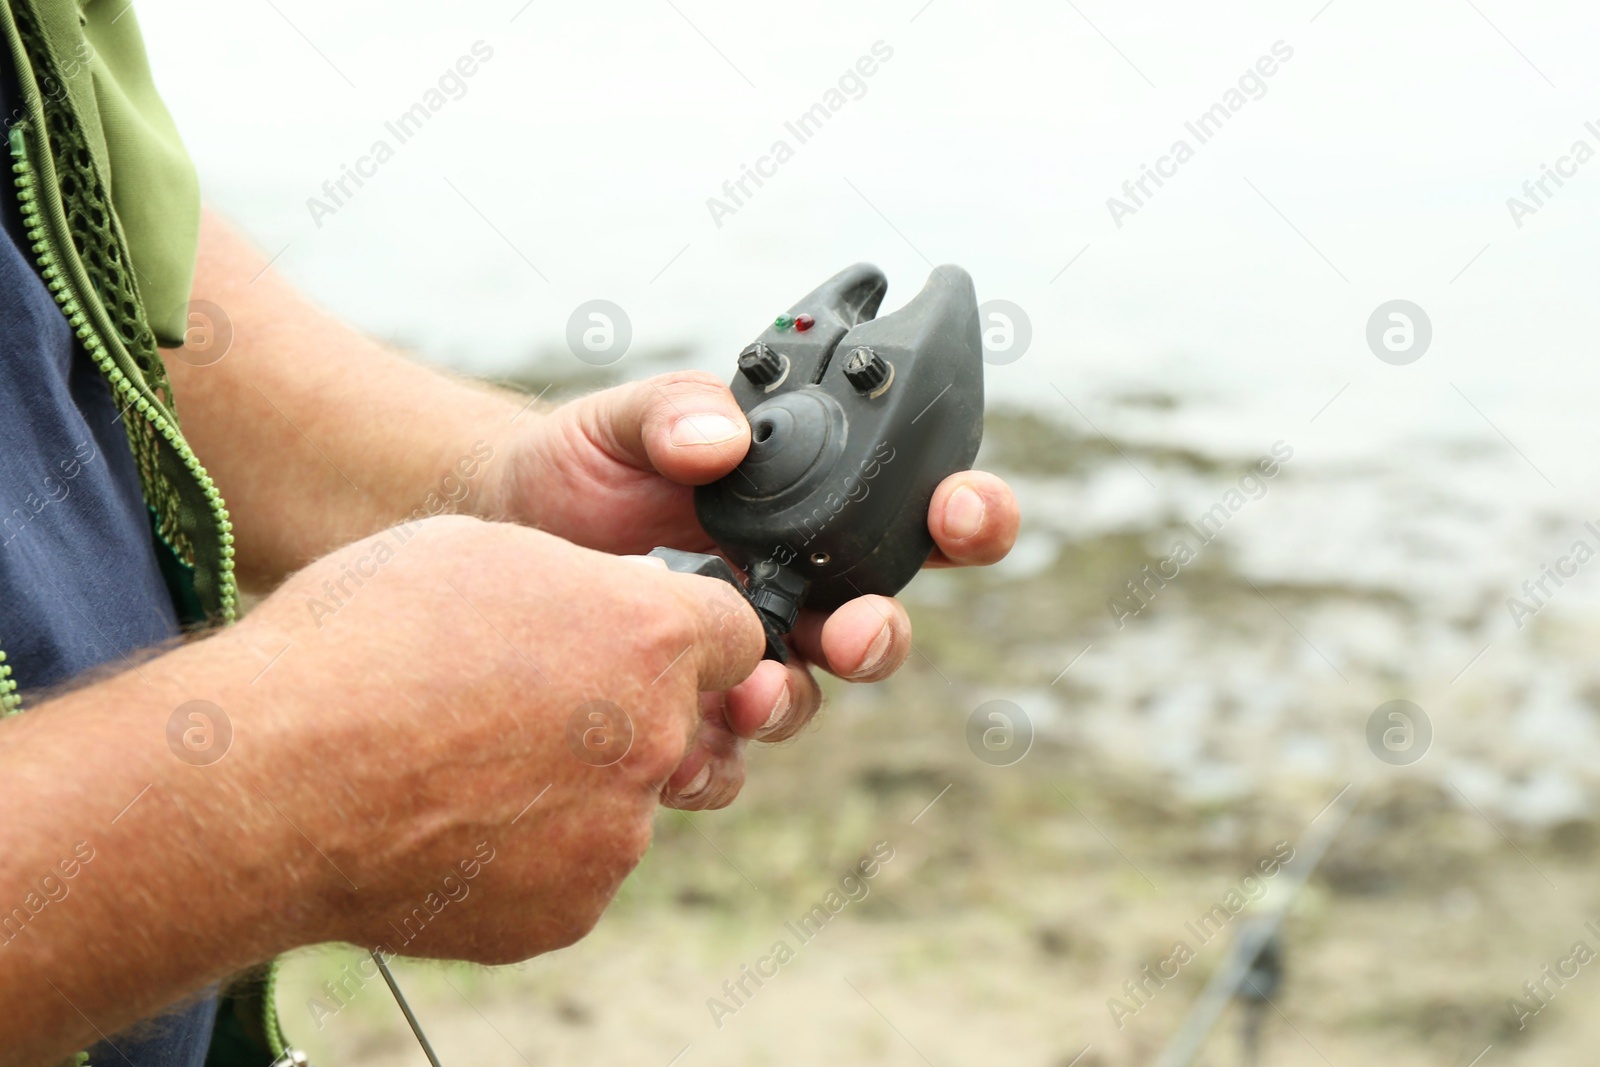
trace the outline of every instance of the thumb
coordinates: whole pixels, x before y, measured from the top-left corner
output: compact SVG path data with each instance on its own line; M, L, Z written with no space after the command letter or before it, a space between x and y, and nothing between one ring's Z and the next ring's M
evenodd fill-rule
M596 393L576 403L576 415L586 436L618 461L643 470L654 470L672 482L693 485L704 484L728 474L743 458L751 442L749 425L725 383L706 372L685 371L666 374Z

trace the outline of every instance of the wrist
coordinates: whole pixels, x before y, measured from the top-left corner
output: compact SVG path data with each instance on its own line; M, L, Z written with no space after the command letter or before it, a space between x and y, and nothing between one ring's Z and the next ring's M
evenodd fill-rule
M327 938L327 905L347 888L320 851L313 824L317 805L327 803L330 793L321 768L305 754L302 733L319 718L318 708L303 706L331 689L327 681L292 664L278 685L273 677L298 650L246 621L164 657L143 673L157 680L156 716L164 728L159 762L165 778L147 800L163 789L173 810L167 816L195 842L196 879L233 886L239 893L238 910L225 934L250 962Z
M402 520L413 520L445 513L460 514L492 521L519 517L508 511L517 498L508 490L512 479L508 474L518 443L542 416L519 396L473 383L453 382L448 404L447 427L434 451L430 480L422 488Z

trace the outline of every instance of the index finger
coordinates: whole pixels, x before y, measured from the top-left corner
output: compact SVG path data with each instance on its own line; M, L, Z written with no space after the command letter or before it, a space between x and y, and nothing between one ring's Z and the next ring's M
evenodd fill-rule
M766 632L754 609L741 594L719 578L666 571L667 576L693 621L693 642L686 656L692 656L697 674L699 692L710 692L730 689L750 676L766 652Z

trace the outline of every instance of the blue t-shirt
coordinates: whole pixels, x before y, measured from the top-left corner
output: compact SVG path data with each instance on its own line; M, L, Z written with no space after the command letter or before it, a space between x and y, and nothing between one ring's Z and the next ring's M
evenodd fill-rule
M0 468L0 644L22 693L60 684L94 667L121 667L125 657L176 636L179 622L157 559L150 520L122 419L140 417L137 412L121 413L110 390L43 283L28 248L14 185L0 178L4 238L0 240ZM183 1008L92 1048L90 1064L142 1067L202 1067L216 1012L216 998L209 994ZM22 102L8 50L0 47L0 113L9 123Z

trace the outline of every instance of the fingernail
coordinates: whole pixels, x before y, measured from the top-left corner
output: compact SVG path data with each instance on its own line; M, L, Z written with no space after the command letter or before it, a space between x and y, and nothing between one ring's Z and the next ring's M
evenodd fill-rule
M784 724L793 703L792 693L786 684L763 725L757 732L758 736L763 736L776 731Z
M981 529L986 509L986 505L981 495L970 486L962 486L953 492L945 508L944 525L946 534L953 539L962 540L973 536Z
M893 627L887 621L869 646L865 655L855 671L851 673L851 678L859 678L871 675L880 668L887 659L893 635Z
M686 800L693 799L705 790L710 782L712 770L710 761L707 761L692 779L677 791L679 798Z
M672 428L670 438L673 445L679 447L719 444L736 438L743 433L743 427L727 416L719 414L698 414L681 417Z

